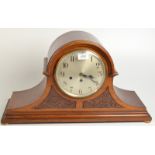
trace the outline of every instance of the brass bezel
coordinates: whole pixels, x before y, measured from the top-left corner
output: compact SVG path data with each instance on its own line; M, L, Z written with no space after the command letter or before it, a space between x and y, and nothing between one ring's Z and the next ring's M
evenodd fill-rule
M107 77L108 73L108 70L106 60L95 50L90 48L84 47L75 47L77 48L73 49L70 50L66 53L60 57L56 64L54 68L54 78L56 86L58 87L61 92L62 93L69 97L76 99L84 99L88 98L92 96L102 89L106 82ZM60 87L57 81L56 74L56 72L58 65L60 62L65 56L70 54L70 53L78 51L78 50L80 51L85 50L89 50L89 52L93 53L103 64L103 65L105 72L105 77L103 81L101 86L92 93L92 94L84 96L80 96L72 95Z

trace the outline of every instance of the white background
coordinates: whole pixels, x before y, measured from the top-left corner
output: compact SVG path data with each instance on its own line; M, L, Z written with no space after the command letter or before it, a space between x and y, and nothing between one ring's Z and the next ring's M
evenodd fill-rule
M155 128L154 123L148 124L138 123L116 124L113 123L109 124L65 124L44 125L0 126L0 154L8 155L13 154L19 155L24 154L36 154L40 155L44 154L49 155L53 154L55 155L90 154L88 155L105 154L110 155L115 154L122 155L127 154L155 154L154 144L155 142ZM155 10L154 8L155 4L154 0L116 0L84 0L86 1L80 0L76 1L72 0L28 0L24 1L18 0L0 0L0 27L10 28L14 27L31 28L66 28L75 27L79 29L84 28L155 28L155 22L154 18ZM136 34L138 36L134 38L129 34L131 38L125 33L120 33L125 36L119 36L124 39L117 40L121 43L116 45L113 36L117 37L117 34L113 35L115 30L110 30L102 33L103 37L100 37L100 32L96 33L97 29L90 31L102 40L103 44L108 50L113 58L117 69L120 75L115 80L115 84L123 88L136 90L136 91L143 101L154 119L153 105L154 93L153 95L154 84L152 83L154 75L154 69L152 65L155 61L153 48L154 40L153 33L147 31L145 35L146 37L139 39L141 35L144 36L144 32L134 32L132 35ZM20 47L20 51L15 59L13 55L4 61L3 58L6 58L8 53L0 50L0 67L2 68L0 74L0 107L2 111L12 91L19 89L25 89L34 85L42 78L41 76L43 56L47 54L48 47L53 38L51 33L46 34L44 29L42 35L30 33L26 34L35 36L28 45L19 46L11 52L16 53ZM128 80L130 73L124 75L124 72L127 72L126 67L131 71L133 68L130 60L133 60L137 67L140 71L144 68L138 66L143 66L143 59L148 58L145 69L146 73L140 72L134 69L134 74L143 75L145 74L146 79L142 83L139 79L132 77ZM136 57L128 57L129 59L125 59L126 55L130 56L135 54L131 48L143 49L135 45L138 39L142 47L150 47L147 51L150 55L147 55L145 51L142 51L142 60L138 53ZM1 36L0 44L1 48L10 51L9 46L10 41L14 42L13 38L7 43L5 35L3 39ZM12 71L14 67L20 71L23 66L27 68L24 75L17 76L16 72ZM126 46L119 46L122 42L129 46L128 42L132 42L133 46L128 47ZM120 57L115 50L116 46L124 49L119 51ZM10 62L13 66L8 66L6 62L11 59L12 56L14 60ZM14 78L6 77L1 73L5 73L8 75L16 75ZM55 33L55 37L64 32L64 30ZM29 61L38 62L32 64L28 67ZM45 36L45 42L38 36ZM10 81L9 86L3 82ZM36 47L40 47L40 51L36 51ZM140 59L139 61L132 59L137 57ZM4 43L2 48L1 44L5 42L7 46L7 48ZM12 83L15 77L18 80ZM147 66L151 66L152 67L146 70ZM9 38L14 35L8 34ZM26 40L21 37L21 41ZM6 67L9 71L4 71ZM34 76L27 77L31 74ZM11 71L7 68L11 67ZM37 43L40 41L41 45ZM139 86L140 83L143 87ZM27 61L27 57L30 59ZM122 61L124 67L122 67ZM17 68L15 66L18 64Z

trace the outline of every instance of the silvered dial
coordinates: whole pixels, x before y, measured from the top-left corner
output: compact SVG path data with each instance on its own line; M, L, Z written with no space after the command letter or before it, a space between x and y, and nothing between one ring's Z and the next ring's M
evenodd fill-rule
M62 91L70 96L75 97L81 98L84 97L89 96L95 93L103 84L106 76L105 65L99 56L94 52L90 50L77 50L67 54L60 59L56 67L56 70L55 75L56 81L59 87Z

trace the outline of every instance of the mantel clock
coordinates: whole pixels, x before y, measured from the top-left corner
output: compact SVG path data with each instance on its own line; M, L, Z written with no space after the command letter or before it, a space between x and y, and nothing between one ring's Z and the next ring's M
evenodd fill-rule
M44 58L44 67L43 71L44 77L42 81L36 86L30 89L24 91L14 92L12 96L9 100L2 118L2 123L6 124L19 123L41 123L64 122L150 122L151 118L144 105L135 92L121 89L113 85L113 78L118 74L116 71L111 57L107 51L94 36L86 32L78 31L71 31L62 35L55 40L51 46L48 53L48 57Z

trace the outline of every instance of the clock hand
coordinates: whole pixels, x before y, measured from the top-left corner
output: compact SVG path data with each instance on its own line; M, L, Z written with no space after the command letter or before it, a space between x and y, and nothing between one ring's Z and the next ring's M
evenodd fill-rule
M80 76L87 78L88 76L88 75L81 73L79 73L79 77Z
M95 78L91 75L87 76L91 79Z
M94 80L93 81L94 77L91 75L87 75L85 74L81 73L78 75L85 77L83 78L88 78L93 82L97 84L98 84L98 82Z
M79 75L84 77L87 78L93 79L94 77L92 75L88 75L81 73Z
M87 78L92 78L90 79L95 78L91 75L87 75L82 73L79 73L79 75L84 77Z
M98 81L92 80L94 79L88 78L93 82L97 84L95 85L98 85Z
M98 81L92 80L95 78L91 75L88 76L91 81L97 84L98 84Z

